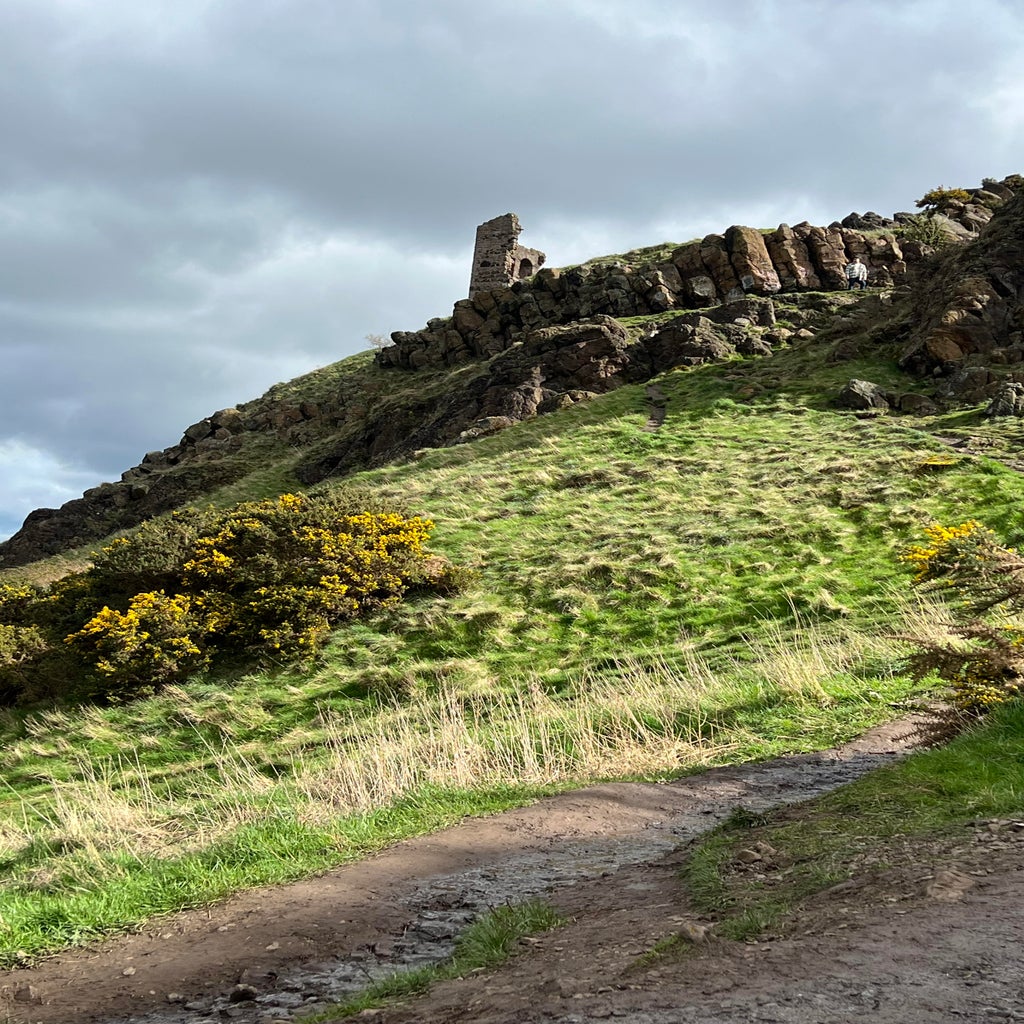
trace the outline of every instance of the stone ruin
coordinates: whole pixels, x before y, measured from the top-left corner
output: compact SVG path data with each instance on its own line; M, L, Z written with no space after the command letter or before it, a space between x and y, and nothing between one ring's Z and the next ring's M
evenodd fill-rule
M469 294L470 298L480 292L508 287L518 281L531 277L545 262L545 253L518 245L518 238L522 229L516 214L508 213L483 223L477 228Z

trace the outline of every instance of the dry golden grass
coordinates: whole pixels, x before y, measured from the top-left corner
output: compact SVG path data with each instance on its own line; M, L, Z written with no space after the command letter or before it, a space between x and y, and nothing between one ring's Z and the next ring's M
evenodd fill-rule
M269 773L258 743L234 743L227 728L218 744L202 738L198 728L211 725L210 716L229 719L237 709L221 711L197 705L184 690L176 692L179 717L195 724L202 766L178 765L174 786L165 787L141 763L142 737L133 755L80 764L73 780L49 779L49 798L37 807L26 800L0 823L0 857L14 857L34 843L51 851L44 868L19 873L28 884L43 884L57 875L89 871L94 877L115 871L122 858L164 857L202 848L243 825L281 814L316 827L391 804L425 786L475 790L506 786L562 786L602 779L676 774L727 760L744 738L741 730L717 730L714 710L754 699L820 706L830 699L822 684L858 659L879 651L879 642L865 635L800 628L798 645L783 631L753 644L754 664L734 665L723 675L684 645L677 663L630 657L605 674L582 673L558 693L548 693L539 677L501 688L473 682L452 665L449 680L439 673L437 687L398 704L382 704L374 714L345 715L325 708L312 726L296 730L279 748L292 747L277 771ZM95 711L78 725L101 739L109 738L109 727ZM48 715L46 727L51 737L62 713Z

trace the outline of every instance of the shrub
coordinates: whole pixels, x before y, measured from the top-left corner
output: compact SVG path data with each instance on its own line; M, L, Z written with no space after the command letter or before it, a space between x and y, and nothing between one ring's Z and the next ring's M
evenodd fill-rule
M185 591L196 595L207 616L208 629L222 649L240 653L275 653L288 656L314 651L336 622L397 603L410 585L425 580L427 557L423 548L433 524L392 512L355 512L336 508L329 502L287 493L276 500L240 504L218 522L216 532L199 538L182 570L181 580Z
M0 703L13 704L23 699L31 681L33 668L50 647L47 638L38 627L0 624Z
M12 624L17 623L24 623L29 619L31 606L38 600L40 593L35 587L27 584L18 584L0 583L0 623Z
M973 520L954 526L932 525L925 530L927 543L910 546L900 557L914 571L915 584L947 592L954 621L948 624L948 637L914 637L916 649L910 659L910 670L919 680L934 673L945 683L945 711L940 713L941 735L998 704L1018 696L1024 688L1024 561L1015 549L1001 545L993 532Z
M948 189L940 185L939 187L932 189L916 202L917 207L932 212L954 204L964 204L970 202L972 197L970 193L961 188L952 188Z
M0 585L0 702L50 693L49 679L65 678L64 694L80 698L121 700L153 692L214 662L276 660L312 655L341 621L394 605L411 589L444 593L460 588L468 574L424 549L433 525L349 492L316 496L285 494L276 499L240 504L228 510L186 510L149 523L107 545L88 571L63 578L44 593L28 587Z
M941 248L953 241L953 235L942 221L928 216L918 215L909 219L901 226L900 237L908 241L915 241L935 249Z
M93 670L78 689L78 696L103 696L108 699L117 700L152 694L167 683L184 677L207 663L209 655L193 640L193 634L202 633L202 624L192 612L192 601L185 595L166 595L162 591L141 593L133 596L125 613L105 607L77 632L67 637L65 642L75 646Z
M102 595L103 604L124 609L135 594L149 591L174 590L180 578L182 565L187 561L200 537L212 527L218 516L213 510L188 509L174 512L169 516L143 523L129 535L114 539L94 558L92 567L87 574L92 590Z

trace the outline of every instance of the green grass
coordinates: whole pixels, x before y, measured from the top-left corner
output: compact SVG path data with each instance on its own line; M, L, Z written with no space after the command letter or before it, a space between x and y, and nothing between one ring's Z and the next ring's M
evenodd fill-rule
M929 432L949 418L863 417L832 410L829 398L853 375L895 385L900 373L884 356L844 365L825 362L826 345L810 343L773 356L665 374L658 380L668 399L666 423L648 434L644 388L632 386L468 445L422 453L414 460L359 474L351 480L435 521L434 549L477 571L477 583L461 595L417 601L340 629L315 661L238 677L211 676L129 706L8 714L0 722L5 796L0 800L0 954L9 964L109 930L135 927L150 915L320 870L405 835L590 779L675 776L714 764L824 748L895 714L915 690L899 672L903 648L886 636L920 614L896 558L928 522L978 518L1012 544L1020 534L1020 475L976 454L936 466L934 457L949 450ZM381 402L458 384L459 374L387 374L357 359L354 368L315 376L355 397L368 381ZM287 479L289 454L214 497L223 502L265 494ZM799 318L825 299L801 296L786 309ZM279 393L297 401L305 386L294 382ZM448 793L436 815L425 793Z
M984 722L943 747L917 752L900 764L876 771L852 784L809 803L768 813L764 818L740 812L697 845L682 872L686 891L698 911L720 918L715 934L735 941L760 936L797 912L803 901L863 871L866 864L900 863L911 849L957 834L973 819L1018 817L1024 809L1024 701L999 708ZM792 865L765 882L737 869L736 853L760 842L774 848L776 863Z
M310 1024L342 1020L371 1009L378 1008L399 1000L422 994L437 982L459 978L473 972L494 968L511 957L524 937L551 930L566 922L552 907L542 902L532 902L498 907L476 921L458 938L454 955L439 964L396 973L367 987L364 991L333 1008L304 1018Z

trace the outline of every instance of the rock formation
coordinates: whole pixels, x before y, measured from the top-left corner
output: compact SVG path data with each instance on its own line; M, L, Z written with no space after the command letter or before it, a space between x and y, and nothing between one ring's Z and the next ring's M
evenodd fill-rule
M973 402L992 397L1003 382L1024 380L1024 194L1016 194L997 207L981 235L950 256L917 290L912 318L915 326L901 358L901 365L912 373L940 377L940 396Z
M518 343L480 366L480 371L440 399L425 396L402 421L386 412L369 416L358 438L347 438L334 447L321 448L316 457L302 462L297 473L307 485L370 463L389 461L423 448L461 443L608 391L627 383L640 383L674 366L694 365L727 358L734 354L771 355L770 329L776 319L771 299L750 297L707 310L684 312L636 338L617 320L603 313L566 324L539 328L521 333Z
M908 266L924 261L931 251L917 242L904 243L897 220L884 221L876 214L852 215L825 228L808 224L784 225L766 233L739 225L676 248L666 260L636 264L624 258L563 269L542 268L529 280L516 280L518 220L510 213L480 226L489 240L482 248L479 233L477 252L494 253L486 258L488 278L475 265L470 298L456 302L451 317L432 320L421 331L392 333L393 345L378 353L380 366L416 370L431 366L451 366L496 355L517 343L523 332L598 315L628 317L731 303L749 294L846 289L844 266L856 255L869 267L869 286L888 287L906 280ZM959 237L972 238L992 217L991 207L974 202L954 204L934 216L954 226ZM974 192L996 207L1013 191L995 183ZM856 228L845 224L878 224L882 227Z

